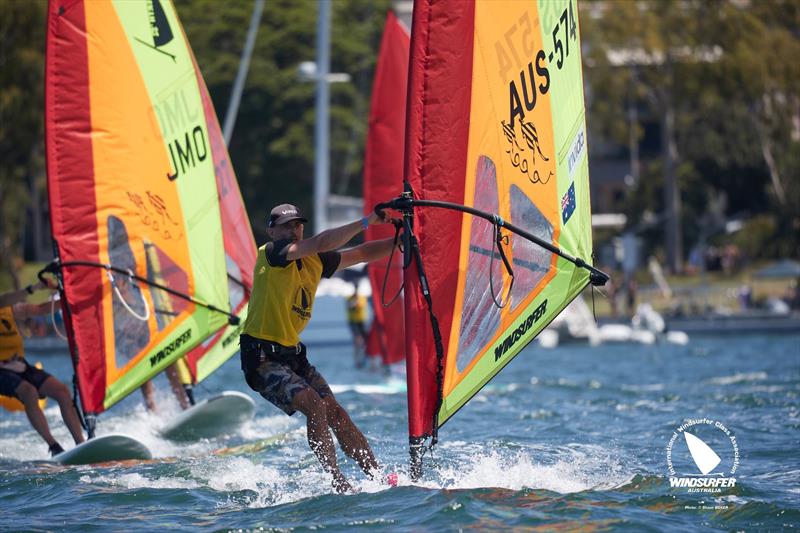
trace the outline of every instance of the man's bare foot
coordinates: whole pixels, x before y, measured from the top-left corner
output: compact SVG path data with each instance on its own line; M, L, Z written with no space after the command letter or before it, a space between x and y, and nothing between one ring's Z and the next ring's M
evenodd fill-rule
M354 493L355 491L349 483L342 474L338 474L333 476L332 485L333 489L339 494Z

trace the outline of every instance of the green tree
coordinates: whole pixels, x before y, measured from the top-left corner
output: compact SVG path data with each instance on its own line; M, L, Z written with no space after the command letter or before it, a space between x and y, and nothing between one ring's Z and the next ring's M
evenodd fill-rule
M796 197L800 133L798 51L798 5L789 1L754 2L693 0L681 2L583 2L582 24L587 61L587 81L591 89L590 126L595 133L624 145L637 145L643 134L641 123L649 118L660 124L661 148L656 159L643 166L642 180L658 181L665 192L659 198L653 194L652 183L636 185L628 194L632 224L640 224L643 212L660 213L659 222L669 221L670 204L684 207L681 226L689 244L703 238L718 215L773 213L784 219L775 236L783 243L781 254L797 255L800 205ZM629 123L629 109L643 110L637 122ZM671 265L680 269L680 250ZM680 246L680 233L672 245Z
M315 61L317 1L273 0L266 2L250 68L229 150L257 239L262 240L266 213L272 205L284 201L294 203L307 213L311 212L314 158L314 84L299 80L297 68L301 61ZM331 84L331 192L360 195L363 152L372 79L384 21L389 4L388 0L340 0L333 3L331 34L331 72L349 72L352 82ZM250 2L219 3L213 0L178 0L176 6L222 122L246 35L252 7Z
M21 0L0 1L0 115L0 208L0 270L9 274L15 286L19 286L17 271L22 254L22 236L26 218L26 210L30 203L30 197L39 195L44 188L43 123L44 37L46 3Z

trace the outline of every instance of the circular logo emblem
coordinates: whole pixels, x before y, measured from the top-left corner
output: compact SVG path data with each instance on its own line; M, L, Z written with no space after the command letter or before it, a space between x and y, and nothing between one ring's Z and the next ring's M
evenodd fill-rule
M689 492L718 493L723 489L734 487L736 482L734 475L739 465L739 447L735 436L725 425L717 421L703 418L687 420L673 431L666 448L666 455L670 487L685 489Z

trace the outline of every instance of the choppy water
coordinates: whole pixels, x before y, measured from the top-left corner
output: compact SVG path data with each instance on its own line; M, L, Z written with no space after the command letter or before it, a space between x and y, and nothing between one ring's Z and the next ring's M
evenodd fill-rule
M800 527L800 336L696 338L687 346L568 346L549 351L532 345L440 431L441 443L425 461L427 470L421 482L412 484L407 477L406 397L391 387L363 387L380 381L375 375L353 371L351 349L337 342L347 338L338 301L321 301L308 340L335 342L330 346L313 345L309 357L336 388L338 398L365 433L386 469L399 472L400 487L389 489L369 481L340 453L343 470L362 492L345 496L332 494L329 480L306 445L304 424L298 415L288 418L259 398L256 419L225 439L181 445L158 438L157 430L177 409L163 377L156 380L163 413L147 415L137 392L100 418L99 433L122 431L139 437L155 452L154 461L104 466L61 467L46 463L47 449L21 414L0 413L0 530L216 530L239 529L351 531L356 529L433 531L462 529L665 530L710 529L733 530L776 530ZM724 424L736 438L740 454L735 487L714 495L669 487L666 447L677 427L688 420L704 418ZM728 473L734 458L729 438L711 425L699 424L688 429L716 450L721 460L718 470ZM198 396L229 389L247 391L235 357L199 388ZM682 436L674 444L671 457L678 474L697 473ZM72 375L64 353L38 357L49 371L67 382ZM71 442L53 403L45 411L57 438L64 444ZM212 452L226 447L234 449L222 454Z

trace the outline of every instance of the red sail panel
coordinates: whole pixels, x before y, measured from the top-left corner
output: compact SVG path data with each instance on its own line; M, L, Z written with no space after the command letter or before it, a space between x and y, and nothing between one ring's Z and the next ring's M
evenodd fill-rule
M365 214L370 214L376 204L397 196L402 191L403 173L403 152L406 112L406 101L410 39L408 31L391 10L387 16L373 86L366 147L363 192ZM372 288L374 316L367 342L367 355L380 356L385 365L403 361L405 336L402 296L388 307L382 305L383 299L388 303L398 292L402 285L402 254L396 252L390 266L388 258L368 264L368 272ZM392 238L395 229L389 225L377 225L367 229L366 236L367 240ZM386 283L384 294L384 279Z
M85 7L82 2L75 2L67 10L58 2L50 2L46 48L45 93L46 107L45 125L48 184L50 191L50 221L53 234L62 261L73 259L100 262L97 229L94 217L97 210L94 194L86 194L95 188L91 132L88 52ZM104 329L95 326L102 321L102 309L95 303L101 299L104 273L100 269L78 270L65 268L63 272L66 299L62 299L62 310L67 322L71 353L78 354L78 347L86 347L80 355L82 364L77 367L80 396L85 412L102 412L106 377ZM62 235L75 235L80 237L61 241ZM67 312L66 301L71 303L72 314Z
M405 178L418 198L464 203L465 189L463 179L447 179L465 176L469 131L473 58L474 2L436 2L432 0L416 0L414 4L409 73L407 123L405 150ZM439 365L427 305L422 294L416 268L413 263L405 272L405 323L408 330L415 332L406 339L409 421L409 434L413 439L430 435L434 427L433 419L438 396L437 371ZM433 310L439 320L444 346L448 346L457 285L453 280L458 274L460 247L459 239L454 237L461 234L462 215L448 209L415 209L415 232L418 238L431 293L437 295L433 300Z

